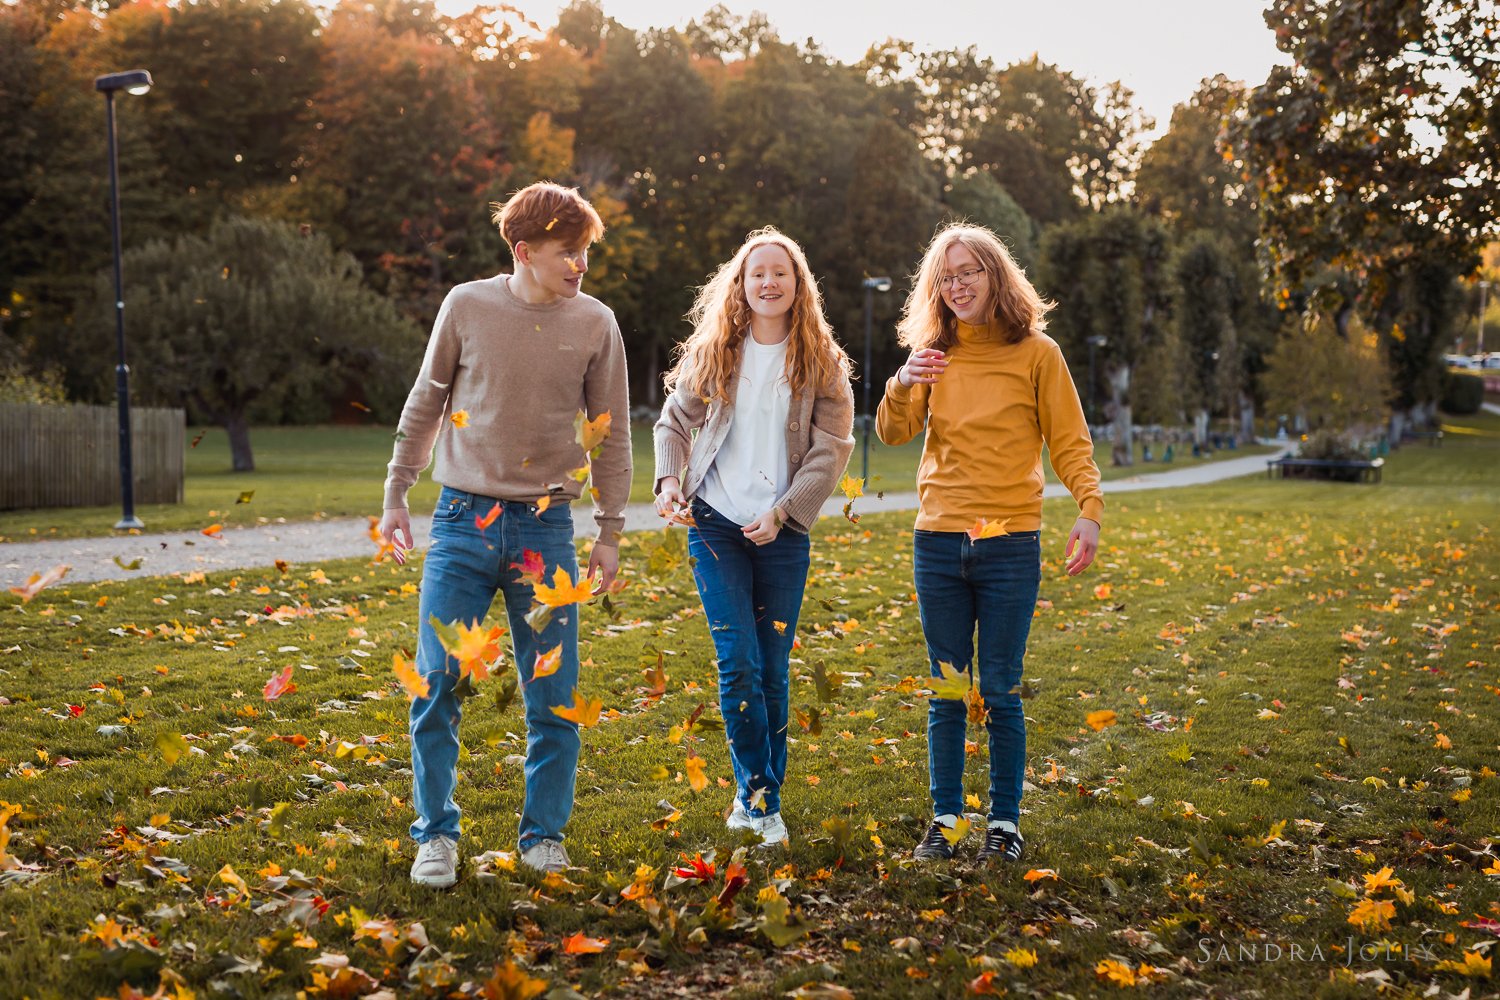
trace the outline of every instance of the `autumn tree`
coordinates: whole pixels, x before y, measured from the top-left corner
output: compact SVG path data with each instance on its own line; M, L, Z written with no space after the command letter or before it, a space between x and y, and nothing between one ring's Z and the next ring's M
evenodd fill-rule
M1392 390L1391 376L1376 334L1355 315L1347 317L1343 333L1333 315L1311 311L1303 317L1290 316L1269 358L1266 374L1268 401L1274 412L1297 416L1300 425L1310 430L1327 429L1357 437L1377 431L1385 421Z
M354 257L333 250L326 236L304 234L286 223L229 217L216 222L205 236L186 235L152 242L126 254L126 312L131 328L130 357L137 397L141 402L183 406L227 430L235 472L255 469L249 431L252 414L267 418L300 394L351 392L380 419L394 423L422 349L422 333L388 301L364 286ZM113 335L113 276L100 274L94 294L77 309L81 348L107 354ZM94 398L109 398L110 381L101 374L92 388Z
M1451 339L1451 283L1476 265L1478 248L1500 230L1500 147L1500 60L1494 57L1500 17L1494 5L1451 0L1273 0L1265 14L1280 49L1293 58L1290 65L1274 67L1266 82L1252 92L1240 132L1259 206L1261 229L1284 299L1289 301L1325 266L1347 269L1358 285L1357 308L1380 335L1395 378L1397 407L1422 414L1436 398L1440 352Z

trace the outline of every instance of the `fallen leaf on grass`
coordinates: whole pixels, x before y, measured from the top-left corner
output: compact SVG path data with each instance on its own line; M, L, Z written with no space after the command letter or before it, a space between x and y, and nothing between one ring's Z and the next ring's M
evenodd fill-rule
M579 931L563 940L563 950L565 954L573 955L594 954L602 952L610 944L611 938L591 938Z
M292 666L287 666L281 673L270 678L263 688L263 696L266 701L274 701L286 694L295 692L298 688L292 679L293 671Z
M1048 879L1055 880L1060 880L1057 872L1053 869L1033 869L1024 874L1023 879L1028 882L1035 882Z

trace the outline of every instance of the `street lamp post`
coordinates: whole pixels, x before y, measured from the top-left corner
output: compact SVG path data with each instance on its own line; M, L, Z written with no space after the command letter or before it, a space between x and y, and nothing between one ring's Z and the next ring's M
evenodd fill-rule
M134 95L143 95L152 87L152 77L144 69L102 75L95 80L95 88L104 94L106 104L108 161L111 191L114 277L116 297L117 366L116 377L119 421L119 445L122 497L122 518L115 526L116 530L139 529L144 526L134 512L128 373L125 350L123 277L121 239L121 225L114 95L119 89Z
M1088 337L1087 342L1089 350L1089 419L1097 424L1098 419L1097 415L1095 365L1095 357L1096 349L1104 347L1107 343L1107 338L1102 335Z
M867 486L869 482L869 457L870 431L873 418L871 407L873 306L875 292L887 293L893 285L889 277L865 277L862 283L864 294L864 324L865 344L863 373L862 458L862 477Z
M1477 348L1476 355L1481 356L1481 364L1483 363L1484 345L1484 331L1485 315L1487 304L1487 292L1490 282L1486 280L1480 280L1479 285L1481 293L1481 298L1477 339Z

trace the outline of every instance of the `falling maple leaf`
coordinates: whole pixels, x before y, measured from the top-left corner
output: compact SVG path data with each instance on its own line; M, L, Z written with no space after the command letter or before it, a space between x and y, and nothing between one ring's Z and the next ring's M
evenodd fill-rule
M596 954L602 952L610 944L611 938L591 938L581 932L577 932L563 940L563 953L571 955Z
M579 690L575 689L572 694L572 705L567 707L559 706L551 706L551 712L559 717L585 728L591 728L597 725L603 708L602 700L585 698Z
M247 504L251 503L255 492L254 490L240 492L235 504Z
M1094 588L1094 597L1098 600L1108 600L1112 595L1112 583L1105 582L1098 585Z
M1100 710L1088 713L1085 720L1086 724L1096 732L1117 724L1118 719L1115 712L1111 710Z
M956 670L951 663L941 660L938 664L940 675L928 681L931 692L931 697L946 700L964 700L972 684L968 673Z
M1127 964L1111 959L1104 959L1096 965L1095 972L1101 978L1112 982L1119 986L1137 986L1137 977L1135 971Z
M22 587L9 587L10 592L21 597L23 604L28 603L42 590L58 582L70 571L71 567L65 564L59 564L47 570L43 573L33 573Z
M450 420L455 428L462 429L468 427L470 422L469 417L469 412L465 409L461 409L451 413Z
M541 583L545 572L545 563L542 556L537 552L523 548L522 563L511 563L508 567L518 571L521 581L535 586Z
M591 421L583 410L579 410L574 421L576 441L586 453L591 453L608 438L611 430L612 417L609 411L603 412Z
M681 879L711 882L715 880L716 868L712 861L704 859L700 851L690 860L684 852L680 857L686 864L674 868L672 873Z
M562 664L562 648L560 643L544 653L537 653L531 681L555 674Z
M688 757L685 764L685 768L690 786L695 793L701 792L707 787L708 781L704 769L705 763L703 759L694 754Z
M1022 878L1028 882L1035 882L1048 879L1055 880L1060 880L1056 870L1050 869L1030 869Z
M496 503L484 516L475 516L475 526L482 532L492 525L499 516L502 510L502 504Z
M223 525L220 523L214 523L203 529L201 529L200 534L215 539L222 540L222 535Z
M549 587L539 584L533 586L534 598L544 606L558 608L577 603L586 603L592 599L594 579L590 577L581 578L575 585L565 567L559 566L553 575L553 586Z
M974 525L967 529L967 533L971 540L976 541L989 538L998 537L1008 534L1007 528L1010 518L998 521L988 521L983 518L979 518Z
M971 995L980 996L1001 996L1008 992L1004 987L995 984L996 973L992 971L985 971L968 983L968 991Z
M266 683L263 689L263 696L266 701L274 701L286 694L297 691L297 685L292 680L293 670L292 666L287 666L280 674L272 676Z
M839 488L847 499L854 500L864 495L865 480L861 478L855 478L845 475L839 484Z
M951 826L940 827L943 836L949 844L956 845L968 835L971 829L971 822L965 817L959 816Z
M399 651L393 654L393 670L410 700L427 698L430 694L430 688L427 679L420 674L413 663L405 659Z

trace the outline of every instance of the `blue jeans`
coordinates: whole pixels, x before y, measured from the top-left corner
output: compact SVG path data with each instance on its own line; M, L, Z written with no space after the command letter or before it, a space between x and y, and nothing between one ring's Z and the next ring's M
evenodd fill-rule
M740 800L757 818L781 811L780 793L786 771L790 657L810 562L810 537L787 527L773 541L761 547L745 538L742 528L699 499L691 503L696 526L689 529L689 551L694 560L694 575L718 658L719 700ZM757 792L764 792L764 798L752 808L751 802Z
M1022 678L1022 664L1040 580L1039 531L1020 532L974 541L966 533L918 530L914 540L914 576L932 676L940 676L939 661L966 672L975 661L975 630L978 634L978 687L989 713L988 732L990 763L990 819L1017 822L1025 763L1025 720L1018 688ZM963 701L930 698L928 728L930 788L935 815L962 815L967 713Z
M429 621L433 615L443 622L482 623L498 591L503 594L523 699L527 734L524 802L518 838L523 851L541 839L560 839L572 810L580 740L577 725L553 714L550 707L570 705L579 674L577 605L559 608L543 633L535 634L525 620L534 592L510 565L522 562L525 549L539 553L544 563L547 582L561 565L576 583L578 570L571 511L566 504L553 504L540 514L531 503L499 500L444 487L436 506L422 580L417 668L429 683L429 697L412 701L410 712L414 805L418 815L409 832L419 844L439 835L458 839L460 811L454 800L462 708L454 693L460 663L447 655ZM531 680L537 654L562 645L561 666L550 676ZM482 532L475 519L486 515L499 503L502 513Z

